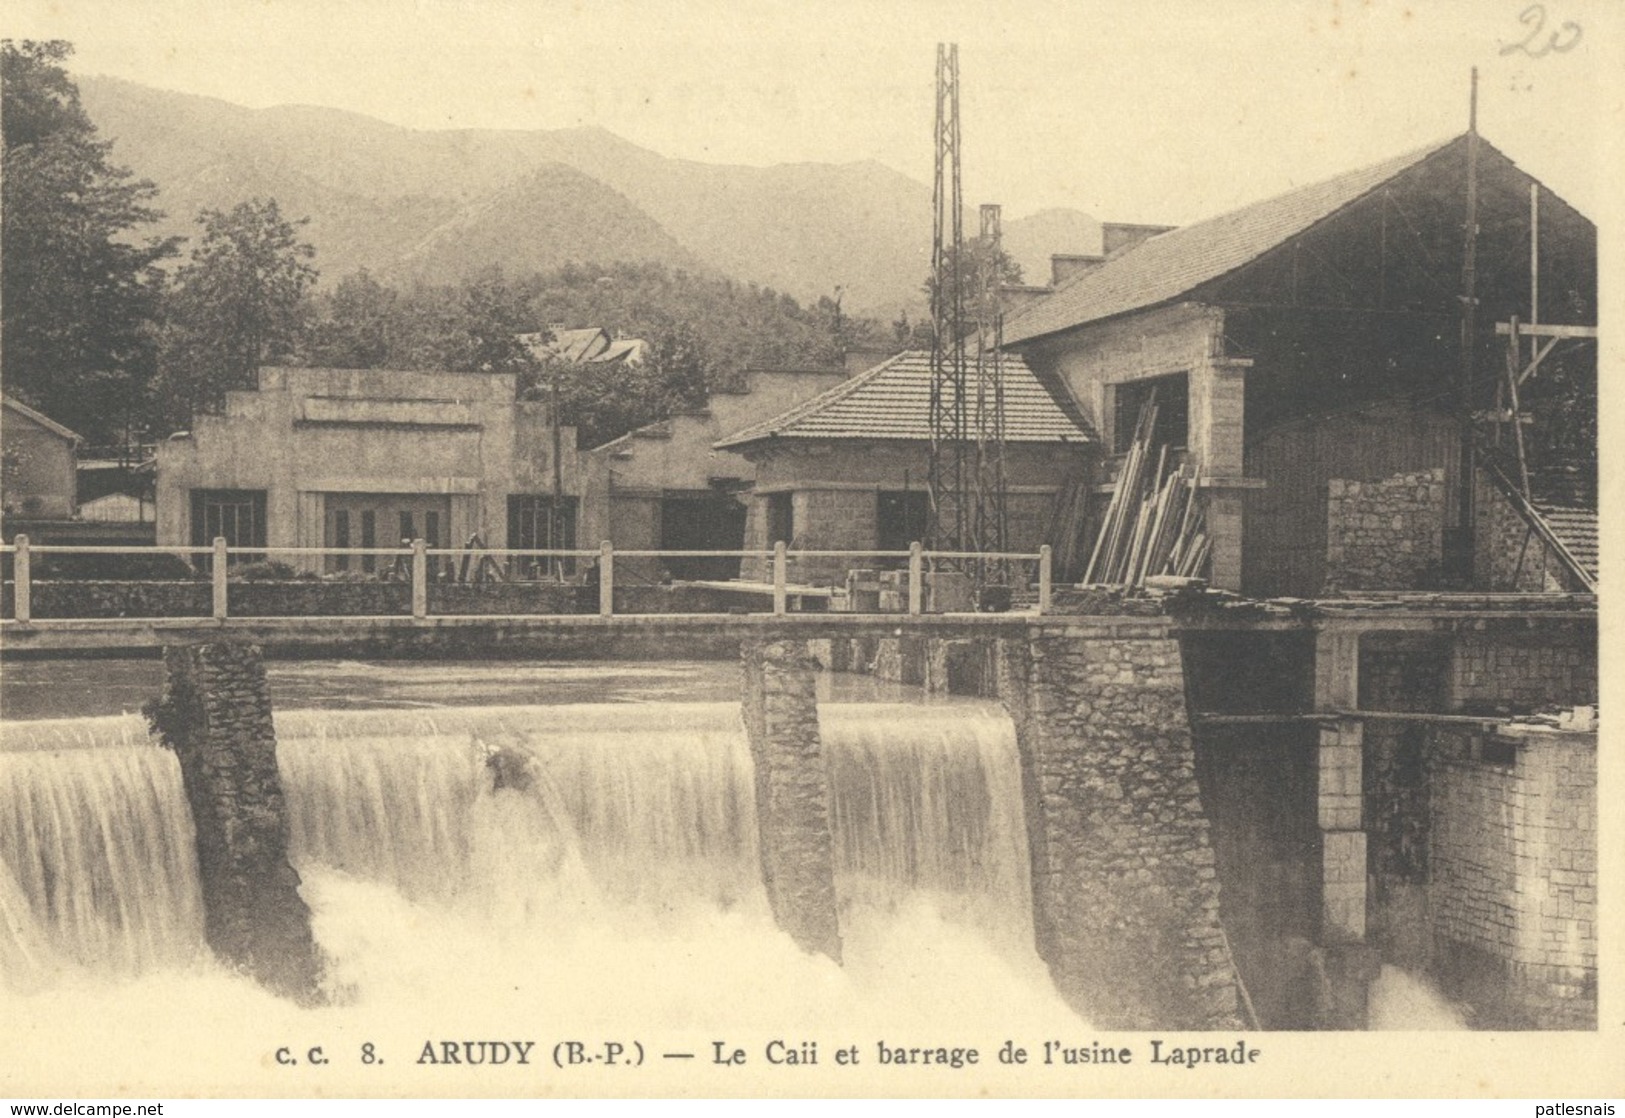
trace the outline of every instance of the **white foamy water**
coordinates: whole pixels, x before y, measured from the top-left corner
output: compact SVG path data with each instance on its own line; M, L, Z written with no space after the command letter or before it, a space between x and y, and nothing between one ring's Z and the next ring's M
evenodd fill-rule
M1466 1030L1470 1027L1461 1008L1447 998L1426 978L1398 967L1385 964L1368 992L1368 1027L1374 1031L1421 1031Z
M8 998L35 1027L4 1030L7 1060L49 1082L89 1049L102 1053L99 1073L137 1080L190 1044L213 1056L223 1084L278 1083L272 1052L282 1044L379 1042L403 1063L423 1038L469 1035L547 1038L593 1033L700 1047L714 1035L837 1034L942 1036L944 1022L976 1020L981 1042L1003 1029L1078 1029L1032 949L1014 738L1003 715L970 707L826 707L821 711L830 778L845 965L803 952L773 924L760 882L751 761L735 704L627 704L370 712L292 712L278 716L279 757L290 814L290 848L328 965L331 1006L301 1010L226 972L203 951L189 819L174 758L148 741L135 717L9 724L0 766L0 802L28 804L0 820L0 956ZM496 788L492 755L515 786Z

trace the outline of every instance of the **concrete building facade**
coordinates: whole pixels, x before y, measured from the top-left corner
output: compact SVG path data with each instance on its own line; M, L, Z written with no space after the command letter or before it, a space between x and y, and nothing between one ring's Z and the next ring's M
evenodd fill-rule
M193 428L160 444L157 456L158 543L201 546L221 535L233 546L275 549L279 547L394 547L403 539L424 538L432 547L464 546L476 534L487 547L573 547L581 483L573 428L559 432L563 538L552 541L553 434L545 404L516 400L513 374L288 368L263 368L256 391L231 391L222 414L198 416ZM372 570L374 560L298 556L288 560L304 569Z

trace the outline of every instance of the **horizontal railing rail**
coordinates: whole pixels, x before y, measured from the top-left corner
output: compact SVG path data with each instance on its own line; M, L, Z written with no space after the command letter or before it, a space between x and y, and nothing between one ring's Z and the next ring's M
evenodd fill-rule
M289 556L324 559L338 557L386 557L396 561L390 572L409 567L411 616L420 620L429 617L429 559L477 560L504 558L594 561L583 581L597 578L599 616L614 616L615 564L619 560L680 558L755 559L771 563L769 583L740 582L741 589L770 588L773 614L788 613L791 598L805 595L816 588L792 586L790 579L791 562L828 559L907 560L907 615L924 614L926 573L934 562L1036 563L1036 613L1049 613L1052 599L1051 549L1046 545L1035 552L995 552L931 551L914 542L907 551L873 550L790 549L784 541L776 542L771 550L617 549L607 540L597 550L462 547L431 547L420 538L405 546L377 547L230 546L224 538L216 538L211 545L33 545L25 534L18 534L11 544L0 545L0 554L11 559L12 622L32 622L33 557L63 555L205 557L211 592L211 617L225 621L230 615L231 558Z

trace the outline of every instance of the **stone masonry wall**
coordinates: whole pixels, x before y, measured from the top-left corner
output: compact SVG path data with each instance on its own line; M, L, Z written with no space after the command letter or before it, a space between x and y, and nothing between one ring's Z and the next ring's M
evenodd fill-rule
M817 664L808 653L806 641L746 641L741 643L744 691L743 713L755 769L755 797L763 881L776 922L805 950L841 960L841 945L833 866L833 841L830 829L828 779L819 730L816 701Z
M1328 482L1326 590L1421 589L1441 563L1445 503L1444 470L1440 469L1401 474L1379 481L1332 480Z
M1530 532L1528 524L1501 491L1480 471L1475 481L1475 583L1483 589L1494 592L1534 592L1579 591L1584 589L1539 536Z
M1511 1028L1590 1028L1596 1024L1597 854L1596 734L1533 730L1527 733L1497 735L1481 743L1466 733L1438 733L1431 752L1432 820L1430 908L1432 929L1448 982L1467 995L1487 992L1488 1002L1479 1006L1481 1024Z
M36 619L132 617L207 617L212 610L212 590L208 581L97 581L37 581L31 585L31 616ZM232 582L228 587L228 612L234 616L271 617L302 616L403 616L411 610L411 586L405 582L363 582L296 580ZM597 613L597 588L532 582L490 583L428 584L428 608L431 615L509 615ZM725 612L742 607L763 613L771 609L771 596L731 593L699 587L632 584L615 587L616 612L633 613ZM0 608L5 617L12 615L12 586L6 584Z
M1003 645L1000 689L1017 728L1033 871L1034 921L1038 945L1063 996L1095 1025L1107 1028L1228 1028L1237 1026L1237 984L1220 921L1216 860L1200 795L1186 710L1179 648L1162 623L1095 620Z
M1448 677L1449 701L1452 709L1498 709L1521 713L1547 705L1570 705L1594 703L1598 700L1598 655L1596 630L1593 625L1577 625L1571 632L1502 630L1487 629L1461 634L1454 645Z
M310 912L297 891L301 880L287 859L287 817L278 768L271 707L260 650L250 645L220 643L166 648L166 680L163 698L148 708L154 727L178 756L195 826L207 941L223 962L246 971L270 988L303 1001L315 999L322 966L310 930Z

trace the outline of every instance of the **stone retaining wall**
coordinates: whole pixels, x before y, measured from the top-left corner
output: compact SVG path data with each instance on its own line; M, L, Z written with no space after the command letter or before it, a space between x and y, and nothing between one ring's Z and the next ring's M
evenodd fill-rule
M1231 1028L1239 1025L1237 979L1220 923L1216 859L1195 773L1179 648L1163 625L1142 623L1143 633L1115 635L1111 625L1085 625L1039 635L1028 643L1004 642L1001 690L1017 727L1033 873L1034 919L1038 945L1061 992L1089 1021L1104 1028Z
M207 581L86 581L34 581L31 586L31 616L36 619L135 617L207 617L212 612L212 587ZM298 580L232 582L228 586L228 612L234 616L273 617L304 616L405 616L411 612L411 588L408 583ZM541 583L430 583L427 589L430 615L596 614L599 609L597 588ZM724 613L734 610L771 611L771 596L724 592L699 586L617 586L614 605L618 613ZM0 600L0 614L13 616L13 587L8 583Z
M1326 592L1369 589L1420 589L1437 575L1442 559L1442 539L1445 511L1444 469L1399 474L1379 481L1333 479L1328 482Z
M1432 809L1430 912L1441 975L1456 992L1475 1003L1481 1028L1594 1028L1596 1024L1597 859L1596 734L1533 730L1483 737L1461 732L1437 732L1430 754Z

